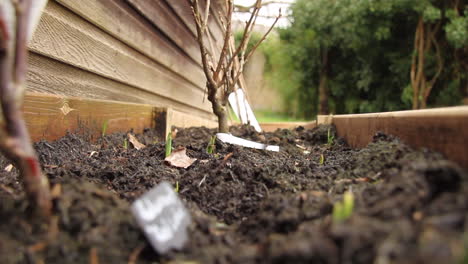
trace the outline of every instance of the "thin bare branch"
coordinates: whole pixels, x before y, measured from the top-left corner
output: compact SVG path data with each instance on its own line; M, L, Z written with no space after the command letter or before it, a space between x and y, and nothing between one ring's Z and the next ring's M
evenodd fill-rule
M222 68L223 62L225 58L229 45L230 38L232 37L231 34L231 25L233 9L233 4L232 0L227 0L227 4L228 6L225 30L224 41L220 56L219 57L217 67L214 74L214 80L218 80L219 75Z
M247 13L258 4L256 2L255 4L248 6L239 5L235 5L235 12L243 13ZM292 3L289 1L273 0L271 1L266 1L261 4L262 7L267 6L273 4L288 4ZM275 15L274 17L276 17Z
M234 5L233 0L225 0L226 5L225 14L220 14L223 33L223 45L218 56L209 56L204 41L204 33L208 33L208 41L211 47L213 43L209 38L209 33L207 28L209 7L210 1L206 1L208 6L204 11L204 17L200 13L200 9L198 5L198 0L187 0L192 9L197 31L197 41L200 46L203 70L207 79L207 97L212 105L213 111L218 118L218 127L220 132L228 132L227 119L227 106L229 93L233 92L241 76L246 59L251 57L251 53L246 54L247 45L250 39L252 33L262 5L262 0L257 0L254 6L250 17L246 24L242 37L241 42L237 48L235 47L232 34L232 15L234 11ZM279 18L278 17L272 27L274 26ZM266 36L262 37L263 42ZM256 43L255 48L260 44ZM270 29L267 34L272 30Z
M205 11L204 15L205 13L203 24L205 28L205 31L208 23L209 15L210 10L211 0L207 0L206 9L205 7Z
M281 9L279 9L279 13L275 20L268 30L262 37L253 47L250 51L245 60L245 63L247 63L249 59L259 46L266 38L271 32L272 30L275 26L279 20L282 16Z
M229 62L227 68L231 67L233 62L236 58L247 45L248 41L250 37L251 30L253 29L254 24L253 24L255 20L260 8L261 8L261 4L262 0L257 0L256 4L252 13L249 19L246 24L244 31L243 36L239 45L235 52L234 52L232 57L231 57Z
M216 84L210 71L210 67L209 66L210 64L207 57L208 53L204 44L204 35L206 28L207 27L203 27L204 22L201 21L198 0L187 0L192 9L193 16L195 21L196 21L197 39L199 46L201 54L202 64L205 75L210 85L216 85Z

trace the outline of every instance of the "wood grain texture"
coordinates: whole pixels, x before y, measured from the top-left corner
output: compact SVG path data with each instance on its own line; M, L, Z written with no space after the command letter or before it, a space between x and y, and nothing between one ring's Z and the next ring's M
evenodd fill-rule
M190 127L201 127L203 126L209 128L217 128L218 124L217 121L201 118L192 114L178 111L171 108L167 108L166 130L166 134L171 131L173 127L185 128Z
M204 87L205 83L205 79L202 71L199 52L195 62L183 53L182 50L176 47L169 39L165 37L159 32L154 30L153 26L140 17L140 15L131 8L122 0L57 0L57 1L88 21L124 43L148 57L164 66L200 87ZM56 6L52 2L49 8Z
M212 111L209 103L203 101L203 89L192 85L177 75L153 62L144 56L92 26L57 5L50 4L41 18L41 22L30 46L32 51L108 78L181 102L185 103L206 111Z
M178 111L171 108L162 108L144 104L123 103L121 102L64 96L28 92L25 96L23 108L24 117L31 136L32 140L36 142L42 140L55 140L61 138L68 132L82 134L89 136L90 140L94 140L102 136L104 126L106 126L106 134L117 132L126 132L132 129L136 133L140 133L146 128L151 128L156 129L158 135L162 140L173 126L181 128L202 126L213 128L217 126L217 122L199 117L192 114Z
M201 110L191 105L176 101L166 97L162 96L100 76L92 73L35 53L30 53L29 60L29 69L27 77L27 91L31 92L46 93L64 96L82 97L84 98L110 100L133 103L148 104L166 108L173 107L179 111L191 113L202 118L211 119L215 118L211 111Z
M344 138L351 147L362 148L372 141L373 136L380 131L384 133L399 137L402 141L415 148L428 148L442 153L448 158L456 162L463 167L468 169L468 106L457 107L395 112L351 115L336 115L331 117L331 124L336 126L337 132L339 136ZM319 115L318 120L318 124L330 119L330 117L322 119Z
M212 6L210 12L208 30L205 39L206 41L205 46L209 48L207 49L211 52L218 58L223 44L223 34L219 24L216 23L214 15L219 13L217 9ZM197 33L192 11L190 7L186 1L181 1L165 0L164 2L168 5L183 23L187 29L191 32L192 36L196 39ZM207 40L208 35L212 39L213 51L211 49L211 45ZM204 2L200 4L200 9L204 10L205 6ZM198 57L200 57L200 53L198 50Z
M164 0L164 1L177 15L183 22L188 30L189 30L194 38L197 35L196 28L192 12L190 7L187 1L182 1Z
M200 52L198 47L198 43L189 28L186 27L184 23L171 8L167 5L165 1L130 0L125 0L143 15L148 20L152 22L154 26L158 28L182 50L196 62L200 62Z
M71 132L84 133L90 136L91 140L96 139L102 135L104 123L107 123L106 133L123 132L133 129L135 133L141 133L143 129L158 126L155 122L158 118L156 115L164 114L161 110L148 105L113 102L111 101L96 100L68 97L61 97L43 94L27 93L25 97L23 109L25 119L33 141L46 140L55 140L65 135L67 131Z

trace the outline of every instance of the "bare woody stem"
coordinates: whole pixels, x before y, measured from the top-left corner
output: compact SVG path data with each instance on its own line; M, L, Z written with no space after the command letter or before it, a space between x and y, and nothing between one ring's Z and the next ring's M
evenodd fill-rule
M281 17L281 9L279 14L272 25L268 30L262 37L253 47L245 57L245 60L243 57L242 61L241 66L240 66L236 75L233 80L234 84L237 83L242 73L243 69L243 65L245 65L249 60L253 54L259 46L266 38L270 33L278 21Z
M22 95L24 91L27 59L27 41L29 38L31 22L29 20L34 0L22 0L22 1L6 3L4 1L0 6L0 101L4 123L4 127L1 132L2 136L0 143L0 148L5 155L15 163L20 172L30 204L39 215L47 217L51 214L51 204L48 180L43 175L36 155L31 143L21 109L22 105ZM15 17L17 21L12 21Z
M214 74L214 79L217 80L221 70L223 70L224 66L223 60L224 60L228 51L229 47L230 40L232 32L231 33L231 28L233 8L233 4L231 1L227 1L228 6L226 23L223 47L219 58L217 67Z
M262 4L262 0L256 0L253 10L244 30L241 42L235 50L232 43L232 15L234 11L234 7L233 0L226 0L226 5L225 14L221 14L221 20L224 20L223 27L223 45L218 58L213 58L214 54L209 54L205 46L204 35L209 33L207 28L210 10L210 0L206 0L206 7L202 16L199 5L199 0L186 0L188 4L191 8L197 31L197 41L199 45L203 70L207 80L207 89L208 99L212 104L213 113L218 117L219 132L227 132L227 98L230 93L234 91L237 83L242 73L243 67L253 53L270 32L280 18L281 13L276 19L271 27L258 43L255 44L253 49L246 55L246 49Z

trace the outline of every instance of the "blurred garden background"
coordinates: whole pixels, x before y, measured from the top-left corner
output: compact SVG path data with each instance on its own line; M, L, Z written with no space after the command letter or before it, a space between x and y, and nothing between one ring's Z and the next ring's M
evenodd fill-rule
M274 31L260 47L245 69L249 99L260 122L277 121L312 120L318 114L341 114L391 111L468 104L468 0L296 0L272 1L264 0L264 7L255 33L251 39L251 45L259 40L282 8L283 17ZM239 29L245 22L244 12L256 0L236 0L237 10L236 18ZM237 32L235 36L239 40L241 33Z

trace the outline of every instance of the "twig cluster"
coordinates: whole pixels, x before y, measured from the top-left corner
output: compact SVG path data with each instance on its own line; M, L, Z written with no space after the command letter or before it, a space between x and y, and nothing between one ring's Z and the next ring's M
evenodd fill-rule
M252 9L251 15L245 26L242 38L237 48L234 46L232 34L232 15L234 11L234 7L233 0L226 0L226 12L223 14L219 14L224 31L223 46L217 59L212 48L211 53L205 45L205 37L208 38L208 43L212 43L208 29L208 23L210 11L210 0L207 0L204 10L201 10L199 0L187 0L191 8L197 31L197 41L200 48L202 64L205 75L207 79L207 87L208 99L212 104L214 113L221 119L226 113L227 96L234 91L237 84L242 73L244 66L261 43L262 43L281 17L281 10L270 28L248 53L246 52L249 41L262 5L262 0L257 0ZM221 120L219 130L225 132ZM221 89L222 93L218 93Z

